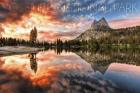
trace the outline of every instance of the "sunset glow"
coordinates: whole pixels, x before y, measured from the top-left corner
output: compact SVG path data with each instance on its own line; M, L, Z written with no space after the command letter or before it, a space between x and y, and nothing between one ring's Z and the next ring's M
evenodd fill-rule
M140 88L137 86L140 86L140 57L139 59L140 51L140 0L0 0L0 93L140 93Z
M39 35L38 40L42 41L43 40L53 41L57 39L62 39L66 40L69 39L73 39L83 32L90 28L91 24L93 21L93 20L97 18L97 19L100 17L92 16L91 13L89 15L85 15L84 17L83 11L79 9L80 12L77 16L72 14L69 14L70 8L73 8L70 1L66 2L61 8L61 4L65 3L63 1L61 2L58 0L38 1L38 0L34 2L35 1L29 1L23 0L21 3L17 1L11 2L11 0L1 0L0 3L0 10L2 10L0 13L0 19L1 23L0 24L0 28L1 36L4 37L22 38L28 40L29 33L32 28L35 27L36 27L39 33ZM125 18L110 19L108 18L110 26L113 28L120 28L124 27L140 25L139 22L139 17L135 17L135 18L123 15L127 17ZM118 2L115 0L111 2L106 3L109 4L114 4ZM83 5L82 4L82 2L79 1L79 5ZM133 12L138 11L136 10L134 11L135 7L134 8L132 12ZM87 11L88 13L89 9L87 7L87 9L85 12ZM13 7L14 3L17 7ZM127 4L125 4L123 9L124 9ZM75 5L78 5L78 3L75 3ZM86 8L83 6L81 6L81 9L82 7ZM131 5L130 9L130 11L132 7ZM79 14L83 15L81 17ZM89 5L91 8L93 7ZM96 8L98 9L98 7L94 7ZM98 4L102 3L100 2L101 3L96 3ZM96 12L100 12L98 11L96 11ZM77 20L74 19L78 18L77 19ZM121 3L120 6L121 8ZM77 11L78 11L78 10L74 10ZM106 11L101 11L104 12Z

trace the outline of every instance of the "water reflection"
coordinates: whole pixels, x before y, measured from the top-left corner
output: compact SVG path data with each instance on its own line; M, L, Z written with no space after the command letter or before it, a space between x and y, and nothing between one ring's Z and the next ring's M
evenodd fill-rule
M30 59L30 65L32 70L36 73L37 69L37 64L36 57L36 53L31 53L30 55L29 53Z
M139 60L140 62L139 56L140 52L138 51L120 51L116 50L112 51L108 50L104 51L101 50L97 51L75 51L75 53L71 52L61 51L61 53L56 53L55 51L57 50L49 50L47 51L42 51L38 53L33 53L21 55L17 55L1 57L0 59L1 69L0 68L0 86L8 86L7 89L14 92L9 92L12 93L22 93L22 92L18 92L19 91L17 86L21 86L26 85L28 86L26 90L30 90L27 92L23 91L23 93L45 93L47 90L47 93L89 93L95 91L98 93L124 93L123 89L130 91L134 91L131 93L139 93L140 91L140 90L135 86L140 85L139 72ZM0 87L0 92L5 93L9 93L4 90L5 89ZM14 85L13 84L15 84L14 88L16 90L12 90L11 86L8 85ZM25 83L21 82L17 83L17 81L26 81ZM133 85L128 87L127 85L130 85L130 83L133 83ZM134 75L137 78L130 78ZM113 63L120 63L123 65L115 64ZM6 83L4 82L1 83L1 81L7 81ZM107 81L112 79L112 82ZM114 83L118 85L116 87ZM124 88L122 89L118 88L120 87ZM16 81L13 82L13 80L18 80ZM4 78L1 77L2 76L4 76ZM136 65L138 66L133 66ZM127 74L130 73L132 74ZM118 78L113 78L116 77ZM123 85L122 83L123 80ZM132 82L127 82L130 81ZM19 84L22 83L21 85ZM33 92L36 91L38 92Z
M140 83L140 66L131 65L125 64L112 63L108 68L105 73L104 76L109 79L111 80L121 87L126 90L131 91L131 93L140 93L140 87L139 89Z

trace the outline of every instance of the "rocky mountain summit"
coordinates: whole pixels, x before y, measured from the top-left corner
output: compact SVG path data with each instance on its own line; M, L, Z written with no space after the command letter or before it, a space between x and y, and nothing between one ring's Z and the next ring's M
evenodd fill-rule
M96 20L92 23L91 28L90 28L83 33L75 39L78 40L87 40L96 38L97 39L103 36L104 34L104 36L108 36L110 34L106 32L110 31L108 30L112 30L111 29L108 23L104 17L102 18L98 21L96 21Z
M111 29L108 23L104 17L102 18L98 21L96 21L96 20L92 23L91 28L92 29L96 31L106 31Z

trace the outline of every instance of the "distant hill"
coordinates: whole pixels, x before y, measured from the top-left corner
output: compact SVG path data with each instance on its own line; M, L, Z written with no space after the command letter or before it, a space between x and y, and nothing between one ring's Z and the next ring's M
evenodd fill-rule
M92 23L91 28L90 28L86 31L76 38L76 40L84 40L82 39L87 40L95 38L98 38L102 36L103 34L108 36L108 34L104 34L104 32L106 32L112 29L110 27L108 24L108 23L104 17L102 18L98 21L96 21L96 20Z

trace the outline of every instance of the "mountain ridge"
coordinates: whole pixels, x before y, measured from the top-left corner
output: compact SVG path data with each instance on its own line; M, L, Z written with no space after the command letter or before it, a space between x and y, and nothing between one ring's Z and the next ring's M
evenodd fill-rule
M102 36L104 32L108 32L110 29L111 31L111 29L108 23L104 17L99 20L97 22L95 19L93 23L92 23L90 28L77 37L76 40L84 40L82 39L87 40L95 38L98 38Z

